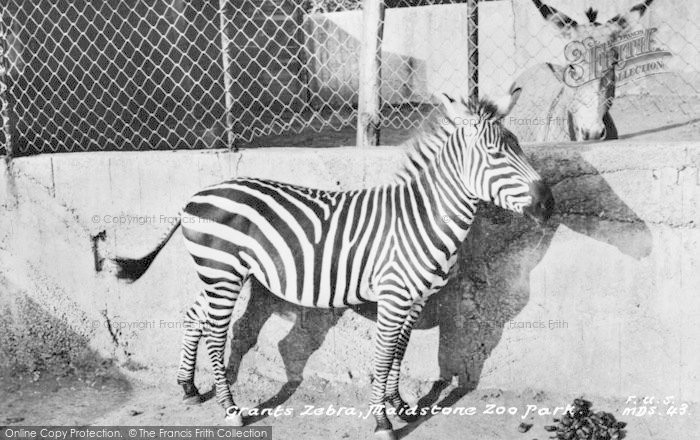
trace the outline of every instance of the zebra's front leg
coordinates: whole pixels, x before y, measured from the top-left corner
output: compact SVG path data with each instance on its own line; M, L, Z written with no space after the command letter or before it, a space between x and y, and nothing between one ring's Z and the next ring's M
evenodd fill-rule
M414 303L401 328L398 339L393 361L387 382L386 393L385 399L397 410L397 415L403 420L407 422L412 422L418 419L418 415L415 409L412 410L410 406L402 399L399 389L400 374L401 366L410 337L413 328L424 306L424 301L421 300Z
M372 396L369 403L376 421L375 436L383 440L396 440L392 426L386 414L385 399L388 376L392 366L399 336L402 326L411 307L409 302L404 306L397 299L392 297L391 301L379 299L377 310L377 323L375 341L375 350L373 362L373 377Z

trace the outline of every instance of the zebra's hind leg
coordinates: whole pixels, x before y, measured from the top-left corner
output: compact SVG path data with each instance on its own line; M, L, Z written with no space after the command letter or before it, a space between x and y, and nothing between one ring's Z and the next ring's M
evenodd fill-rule
M179 367L177 377L177 382L183 387L184 393L183 399L186 404L196 404L201 403L202 398L194 383L194 378L198 345L202 335L203 326L206 321L206 315L201 304L205 304L205 292L202 291L192 307L187 311L184 322L184 333Z
M387 381L386 394L385 399L396 409L398 417L407 422L412 422L418 419L418 414L417 409L412 409L402 398L399 391L399 382L401 366L407 346L409 342L412 329L422 310L424 305L424 301L417 301L413 305L402 326L399 335L392 365Z
M240 409L234 402L225 374L224 353L228 329L235 304L243 284L243 279L238 279L235 283L219 280L218 284L205 288L207 300L205 338L208 353L214 369L216 397L218 402L225 409L227 422L233 426L243 426L243 418Z

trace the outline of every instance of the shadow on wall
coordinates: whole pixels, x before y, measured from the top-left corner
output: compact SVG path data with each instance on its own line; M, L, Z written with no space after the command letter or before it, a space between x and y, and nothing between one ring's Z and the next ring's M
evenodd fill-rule
M286 336L279 341L278 346L279 352L284 364L287 380L278 393L259 405L259 408L273 408L284 403L292 396L303 380L303 372L309 358L322 345L329 330L336 325L345 310L341 309L335 310L304 308L284 301L266 291L267 290L253 279L250 298L244 317L233 323L233 337L227 373L229 383L235 383L243 356L256 345L259 333L272 314L283 316L295 315L294 324ZM353 308L355 312L372 321L376 320L376 303ZM265 418L265 416L257 416L249 419L246 423L251 423Z
M131 384L116 366L113 359L104 358L89 347L90 335L84 335L74 331L65 315L55 310L49 310L12 285L7 279L0 274L0 288L6 294L0 308L0 373L8 372L10 376L29 374L37 374L60 377L77 377L98 390L105 386L127 392L131 391Z
M530 299L530 273L543 259L558 228L562 226L616 248L624 254L639 260L650 254L652 240L649 228L615 193L596 169L577 152L568 160L544 160L534 165L552 187L558 204L555 214L548 224L540 229L529 220L493 206L482 207L465 244L461 248L459 262L445 288L429 300L415 329L440 328L438 360L442 380L435 383L432 390L418 402L423 406L434 404L453 376L458 376L460 386L438 404L448 407L477 386L485 362L501 339L505 325L522 311ZM303 309L304 319L296 319L294 326L279 343L279 351L285 366L288 381L276 395L261 404L259 408L272 408L283 403L293 394L303 379L303 370L309 358L321 345L329 330L338 323L339 314L329 310ZM245 318L234 322L232 349L229 365L229 379L235 383L242 356L255 345L261 328L273 313L284 315L299 314L302 308L284 302L266 293L260 285L254 285ZM353 310L369 321L376 318L376 305L370 304ZM401 430L404 436L418 425L412 423Z

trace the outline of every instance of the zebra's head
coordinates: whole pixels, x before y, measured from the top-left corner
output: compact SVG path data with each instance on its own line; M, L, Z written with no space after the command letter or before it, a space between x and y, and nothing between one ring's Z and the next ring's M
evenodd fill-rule
M462 166L458 168L461 180L467 193L471 197L494 203L498 206L530 217L539 223L548 220L554 208L554 201L551 191L527 160L514 134L504 127L502 121L517 102L521 89L511 89L504 111L488 100L454 100L446 95L442 98L445 109L445 114L453 123L454 129L449 135L448 143L461 151L454 156L462 159Z
M587 67L592 68L595 64L596 72L593 80L588 80L580 84L567 78L581 75L573 65L559 66L547 63L557 79L565 85L563 98L567 104L567 116L569 120L570 136L572 140L581 140L609 138L603 118L610 108L614 99L616 83L615 68L619 55L616 46L611 44L626 30L641 18L654 0L647 0L635 6L627 14L619 14L602 23L597 21L598 11L589 8L585 13L588 23L579 23L557 10L537 0L532 0L544 18L556 28L561 36L570 42L567 46L567 57L577 58L576 54L580 54ZM605 59L590 60L590 52L586 44L609 48L604 53Z

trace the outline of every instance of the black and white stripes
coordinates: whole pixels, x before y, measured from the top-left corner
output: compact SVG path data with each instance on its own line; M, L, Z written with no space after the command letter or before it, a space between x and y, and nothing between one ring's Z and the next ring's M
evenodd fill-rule
M261 179L239 178L205 188L194 195L184 208L181 221L186 247L191 254L204 289L186 316L191 325L186 331L178 380L191 398L198 341L204 334L215 371L217 396L233 423L242 423L225 379L223 357L227 330L239 291L249 277L254 277L274 295L301 306L323 308L343 307L368 302L378 302L372 403L380 408L375 413L378 432L390 438L393 434L382 403L388 401L404 411L407 407L398 393L399 368L413 327L427 298L446 284L450 268L454 265L459 245L465 239L479 200L490 201L502 207L543 220L550 215L553 205L550 191L541 183L538 175L526 161L514 137L501 124L502 113L490 102L445 102L446 112L424 133L416 138L407 165L392 184L361 190L341 192L320 191ZM153 258L141 265L131 259L122 276L134 279L142 274ZM511 107L518 94L516 90L511 96Z

